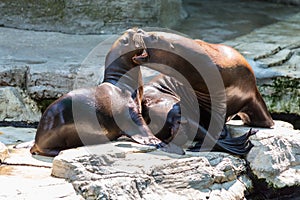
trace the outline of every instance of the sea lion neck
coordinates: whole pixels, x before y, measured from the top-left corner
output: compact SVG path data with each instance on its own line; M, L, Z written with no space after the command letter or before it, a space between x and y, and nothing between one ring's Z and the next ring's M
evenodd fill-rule
M133 51L125 54L117 58L113 58L114 56L109 55L107 56L107 60L111 60L112 62L110 63L106 62L103 83L106 82L110 83L117 86L122 89L125 89L132 92L139 88L142 84L142 77L140 69L140 66L131 61L131 57L137 52ZM138 53L141 50L137 50Z

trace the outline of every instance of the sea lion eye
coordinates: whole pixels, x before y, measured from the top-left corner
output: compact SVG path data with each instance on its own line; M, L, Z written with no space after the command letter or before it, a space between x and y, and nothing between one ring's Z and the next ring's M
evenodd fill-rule
M125 37L120 40L121 43L126 45L127 44L129 43L128 37Z
M151 40L158 40L158 36L154 34L153 34L150 36Z

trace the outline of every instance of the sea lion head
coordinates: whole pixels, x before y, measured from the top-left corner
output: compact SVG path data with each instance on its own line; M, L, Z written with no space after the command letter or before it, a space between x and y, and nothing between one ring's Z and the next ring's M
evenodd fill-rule
M147 33L141 29L133 28L134 29L129 29L127 30L115 41L106 57L105 65L108 66L117 59L123 57L122 61L125 62L130 62L132 63L127 63L128 67L130 65L139 65L130 58L134 57L136 55L140 55L144 53L146 48L147 48L144 42L144 38L148 37Z

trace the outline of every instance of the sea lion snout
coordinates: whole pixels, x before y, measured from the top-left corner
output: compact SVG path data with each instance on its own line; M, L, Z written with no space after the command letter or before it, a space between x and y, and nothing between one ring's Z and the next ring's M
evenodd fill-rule
M132 58L133 62L139 65L140 65L147 62L149 59L149 55L145 49L144 49L141 55L136 55L133 57Z

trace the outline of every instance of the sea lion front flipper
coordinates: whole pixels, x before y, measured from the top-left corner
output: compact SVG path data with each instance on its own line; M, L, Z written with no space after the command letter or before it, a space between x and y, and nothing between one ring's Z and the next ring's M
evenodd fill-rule
M162 142L163 146L158 148L159 149L166 152L170 153L174 153L180 155L185 155L185 151L180 147L173 143L169 143L167 144L163 143Z
M183 155L185 154L184 150L180 147L172 143L169 143L167 144L159 140L158 138L149 136L143 136L139 134L135 134L137 135L130 136L131 139L140 144L143 144L151 146L155 146L156 148L169 153L173 153L181 155Z

